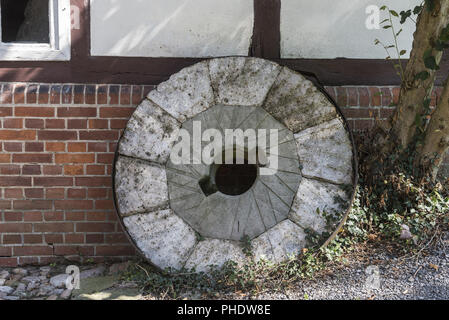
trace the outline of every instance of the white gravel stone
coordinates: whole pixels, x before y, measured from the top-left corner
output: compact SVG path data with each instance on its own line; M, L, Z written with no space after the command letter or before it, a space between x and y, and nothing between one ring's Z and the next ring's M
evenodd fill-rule
M3 286L5 284L6 280L7 279L0 279L0 286Z
M10 273L8 271L4 270L0 272L0 279L7 279L9 277Z
M178 135L179 129L181 124L160 107L148 100L144 100L137 108L128 123L122 139L120 140L119 151L121 154L160 163L165 164L168 159L172 147Z
M85 270L80 273L80 279L84 279L93 277L97 277L102 276L105 272L106 269L105 266L101 265L97 267L92 269Z
M13 291L14 293L14 288L7 286L0 286L0 293L8 295L12 293Z
M238 57L232 57L230 58L214 59L210 61L210 75L213 87L216 94L216 101L218 104L250 106L255 105L261 105L265 99L270 89L281 69L279 65L263 59Z
M252 250L254 255L254 259L258 261L263 258L264 259L279 263L284 261L292 256L296 256L306 245L306 235L303 229L298 226L290 220L285 220L272 228L251 242Z
M349 199L345 191L339 186L319 181L304 178L300 184L290 212L289 218L304 228L309 228L320 234L326 231L326 220L323 214L325 212L330 215L337 216L346 210Z
M136 243L139 248L151 262L163 269L170 267L177 269L182 268L190 253L196 243L196 236L194 231L180 218L174 214L172 210L168 209L150 213L130 216L122 219L129 233Z
M192 254L189 258L185 266L189 270L193 268L198 272L208 272L214 266L219 267L223 266L226 262L231 260L240 264L245 263L246 257L242 251L242 247L237 244L239 243L225 240L213 239L206 239L206 240L199 242Z
M17 275L26 276L28 273L29 272L25 269L21 268L16 268L12 270L13 273Z
M299 158L302 165L302 175L308 178L319 178L339 184L352 184L353 172L352 160L353 156L352 151L352 145L348 134L341 120L337 118L331 121L305 130L295 134Z
M158 165L131 158L119 157L116 164L116 172L115 181L116 191L120 212L123 215L148 212L168 207L168 193L166 173L164 168Z
M60 288L65 288L66 286L66 282L70 275L66 274L61 274L59 275L54 276L50 279L50 283L53 287Z
M208 62L202 62L186 68L171 76L169 80L160 84L157 88L149 93L147 97L166 111L181 123L201 112L206 110L214 104L214 96L210 81L209 73Z
M313 83L300 74L287 68L283 68L279 76L276 80L263 106L272 116L286 125L294 133L320 124L333 119L337 116L336 108L327 98L323 93L321 93Z
M61 293L60 298L65 300L70 298L71 294L72 294L72 290L71 289L67 289L65 290Z

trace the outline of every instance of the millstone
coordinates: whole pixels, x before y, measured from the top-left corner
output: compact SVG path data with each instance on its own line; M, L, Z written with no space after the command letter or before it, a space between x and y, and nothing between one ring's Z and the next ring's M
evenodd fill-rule
M119 143L114 168L114 193L118 215L127 233L141 254L150 262L160 268L208 270L212 265L220 266L230 259L242 265L250 259L266 259L279 262L298 254L305 248L321 243L335 235L345 218L352 201L357 178L355 172L356 160L351 136L344 119L335 105L308 80L298 73L269 61L255 58L232 57L208 60L182 70L148 94L133 114ZM213 151L214 163L200 161L211 140L204 139L204 135L212 130L225 138L228 130L237 130L269 133L266 144L252 149L251 138L242 141L230 150L226 145ZM173 161L177 144L186 136L200 138L199 149L189 145L194 155L188 162ZM257 162L250 162L250 153L256 149ZM276 131L277 144L270 144ZM272 160L276 158L276 169L272 168Z

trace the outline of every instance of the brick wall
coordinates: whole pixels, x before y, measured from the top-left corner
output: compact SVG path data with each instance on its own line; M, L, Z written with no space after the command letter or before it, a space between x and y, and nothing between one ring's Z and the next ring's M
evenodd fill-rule
M111 180L112 163L118 139L135 107L152 86L59 84L36 84L2 83L0 89L0 266L13 266L27 264L47 264L62 258L77 261L113 259L122 259L136 255L120 227L113 206ZM395 109L389 105L398 98L398 87L327 87L328 91L335 97L345 113L352 128L356 131L372 128L375 117L385 121ZM439 90L435 90L434 103L438 97Z

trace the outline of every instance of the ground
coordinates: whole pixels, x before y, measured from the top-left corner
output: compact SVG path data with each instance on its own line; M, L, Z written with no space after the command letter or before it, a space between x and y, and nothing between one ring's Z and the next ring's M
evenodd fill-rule
M432 247L423 249L419 254L400 256L388 253L385 249L362 248L349 256L346 263L334 263L313 279L297 282L288 289L277 292L270 290L254 296L244 292L215 292L206 298L221 299L291 299L295 300L334 299L354 300L375 299L402 299L449 299L449 231ZM125 262L111 265L89 265L81 267L81 289L72 291L64 289L60 282L64 280L65 265L0 269L0 300L35 299L86 299L97 300L120 299L145 300L166 299L168 295L143 292L142 287L139 283L131 281L123 272L126 268L137 262ZM376 288L376 283L371 281L367 271L369 266L376 266L379 271L380 288ZM197 293L188 292L178 298L183 299L201 299L207 297Z

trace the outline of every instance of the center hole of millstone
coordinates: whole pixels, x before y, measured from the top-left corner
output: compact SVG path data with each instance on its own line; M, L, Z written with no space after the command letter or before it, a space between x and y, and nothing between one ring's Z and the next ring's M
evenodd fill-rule
M224 194L234 196L243 194L251 188L257 179L258 173L258 168L257 164L251 163L248 160L248 152L246 149L239 154L235 149L230 152L230 155L226 155L226 152L223 152L222 159L222 164L215 164L212 172L213 180L217 189Z

